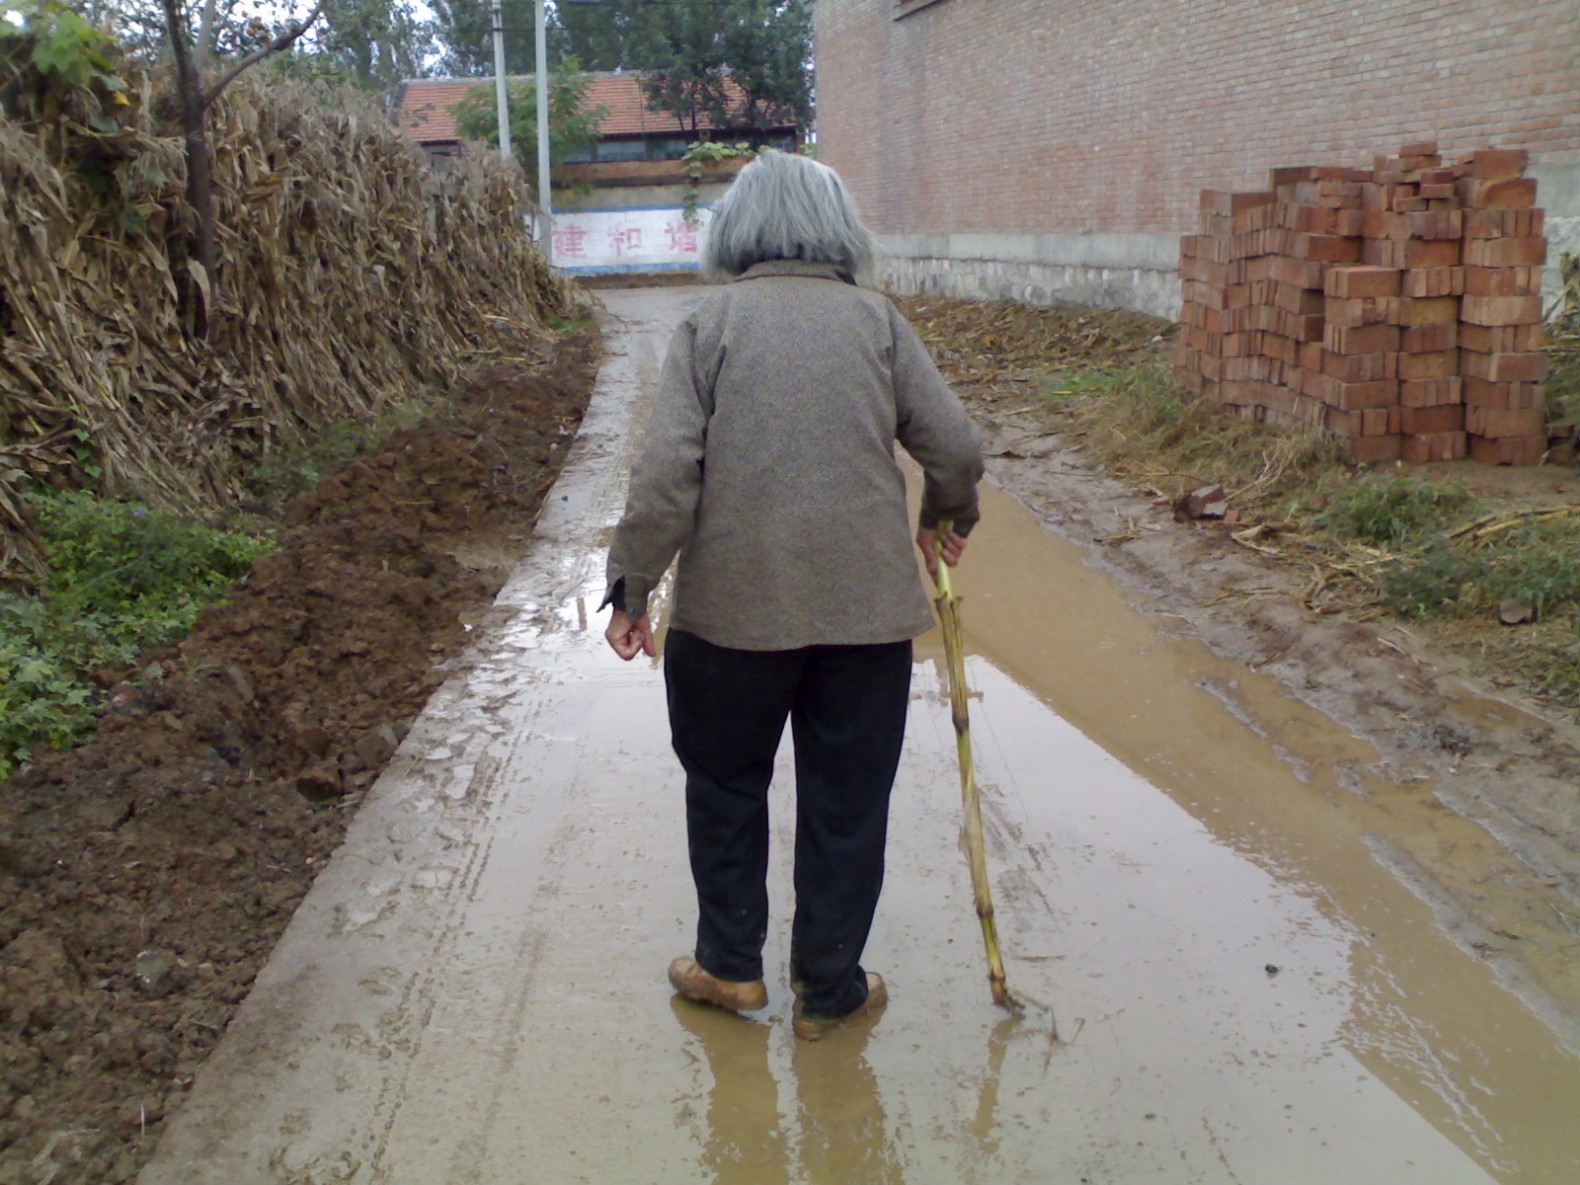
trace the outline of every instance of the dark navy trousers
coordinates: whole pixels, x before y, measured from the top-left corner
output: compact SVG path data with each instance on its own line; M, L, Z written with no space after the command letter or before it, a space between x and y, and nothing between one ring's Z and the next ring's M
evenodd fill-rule
M784 651L745 651L716 646L695 635L671 629L665 645L664 665L673 746L685 772L689 853L700 908L695 956L705 970L725 980L748 981L763 978L762 950L768 923L769 785L785 721L790 721L795 753L797 819L794 858L795 909L791 945L791 978L800 982L805 1010L817 1016L844 1016L865 1001L867 983L860 962L882 887L889 800L901 750L909 693L912 654L910 641L878 645L820 646Z

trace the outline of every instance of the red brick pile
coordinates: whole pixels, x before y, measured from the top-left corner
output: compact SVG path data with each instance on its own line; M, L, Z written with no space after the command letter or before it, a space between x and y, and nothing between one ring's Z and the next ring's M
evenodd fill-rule
M1281 427L1322 425L1344 439L1354 459L1425 461L1469 456L1497 464L1535 464L1547 449L1542 384L1549 366L1541 348L1540 280L1546 253L1543 218L1524 150L1485 150L1446 165L1433 143L1417 143L1375 161L1375 168L1309 167L1272 170L1269 192L1202 192L1200 234L1184 236L1180 249L1184 309L1175 366L1182 385L1234 407L1241 416Z

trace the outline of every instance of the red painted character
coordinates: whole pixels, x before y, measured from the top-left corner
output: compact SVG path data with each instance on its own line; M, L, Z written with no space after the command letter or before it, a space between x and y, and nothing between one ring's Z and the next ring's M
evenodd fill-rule
M556 258L586 258L585 240L587 232L584 228L574 223L570 223L552 232L553 248Z
M614 227L609 232L610 243L614 253L617 257L630 252L642 250L642 233L640 227Z
M668 249L672 252L695 254L698 252L698 224L690 221L666 223L665 230L669 240Z

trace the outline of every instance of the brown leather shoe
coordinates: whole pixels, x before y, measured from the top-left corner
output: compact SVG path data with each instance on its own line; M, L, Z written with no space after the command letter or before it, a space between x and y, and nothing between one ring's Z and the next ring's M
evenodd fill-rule
M877 973L866 972L868 993L865 1001L849 1014L835 1018L818 1017L805 1012L801 998L797 995L792 1016L792 1030L797 1037L810 1041L818 1040L832 1032L860 1018L872 1015L883 1009L887 1002L887 992L884 980Z
M681 957L676 959L669 965L668 980L678 993L690 1000L737 1012L754 1011L766 1006L769 999L762 979L751 981L727 981L709 974L693 957Z

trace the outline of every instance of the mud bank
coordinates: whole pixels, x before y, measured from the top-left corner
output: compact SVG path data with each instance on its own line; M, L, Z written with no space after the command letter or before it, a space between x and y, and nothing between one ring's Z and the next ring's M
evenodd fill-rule
M355 809L454 658L471 639L467 613L489 603L526 541L586 405L598 349L595 336L566 337L550 356L495 366L441 402L440 411L289 505L280 551L260 562L227 604L205 614L183 646L149 658L136 678L111 691L97 738L76 752L47 755L0 790L0 1180L9 1185L108 1185L133 1179L249 990L297 906L342 839Z

